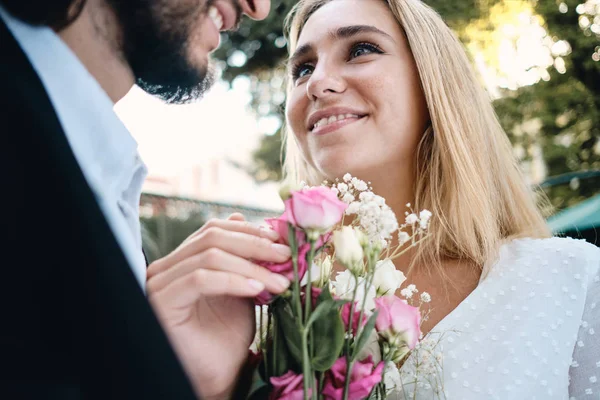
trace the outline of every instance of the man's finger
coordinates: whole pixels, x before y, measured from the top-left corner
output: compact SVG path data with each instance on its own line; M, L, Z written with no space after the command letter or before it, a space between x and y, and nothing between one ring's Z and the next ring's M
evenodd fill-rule
M278 274L272 272L243 258L236 256L215 248L212 248L204 252L194 255L167 269L160 273L156 274L147 280L147 288L149 292L158 292L167 286L172 282L192 273L198 269L207 269L235 273L250 279L254 279L264 285L269 292L276 294L280 294L288 288L290 283L286 278Z
M153 276L188 258L212 248L219 249L242 258L271 262L280 263L286 262L291 256L291 251L289 247L281 244L276 243L264 237L239 231L220 228L216 224L205 230L170 254L152 264L148 269L148 278ZM240 224L239 222L231 221L222 221L218 224L225 222L231 224Z
M226 219L230 220L235 221L245 221L245 218L243 214L237 212L232 214Z
M190 273L181 277L174 281L158 292L154 292L149 294L150 301L155 304L160 304L160 308L183 308L192 306L203 296L223 296L245 297L249 298L254 297L264 290L264 285L257 281L247 278L235 273L205 269L198 269Z

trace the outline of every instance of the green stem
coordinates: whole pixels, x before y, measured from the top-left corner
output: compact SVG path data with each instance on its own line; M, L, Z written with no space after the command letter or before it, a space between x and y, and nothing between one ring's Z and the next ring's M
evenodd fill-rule
M353 275L353 277L355 280L355 286L353 294L352 302L350 304L350 310L349 317L348 328L347 332L348 334L346 338L345 347L347 357L350 357L350 342L352 338L353 315L354 313L355 299L357 294L358 286L358 278ZM349 358L348 361L349 363Z
M292 255L292 259L294 276L292 288L293 292L292 294L294 307L296 308L296 319L299 329L302 329L302 321L301 319L302 311L300 295L300 287L298 267L298 251L296 239L296 233L295 228L292 224L288 224L288 238L291 251Z
M310 243L310 248L308 257L306 261L307 265L307 279L308 281L306 286L305 307L304 324L306 324L309 318L312 311L312 275L311 277L312 263L314 258L315 250L314 246L315 242L311 240Z
M345 380L343 396L343 400L348 400L349 391L349 387L351 378L351 373L354 362L355 361L351 361L348 363L348 367Z
M366 304L366 296L369 290L372 285L374 279L375 267L376 262L374 257L368 257L368 264L369 262L368 269L369 273L365 281L365 296L363 297L362 306L360 311L358 328L357 331L361 330L362 326L362 320L364 316L364 312ZM358 332L357 335L358 337Z
M269 382L269 375L268 350L268 344L270 336L271 320L271 313L270 306L267 306L267 323L265 339L264 348L262 352L264 360L265 370L265 374L266 382ZM262 316L262 305L261 307L261 318ZM261 325L262 327L262 322Z
M271 372L276 375L279 367L277 362L278 358L275 354L275 350L276 352L278 348L278 342L279 330L278 332L279 327L275 324L277 324L277 320L274 321L273 343L272 350L273 348L274 356L272 362L274 363L270 372L267 363L267 382L269 382L268 378L270 374L268 373Z
M312 274L311 276L313 262L315 253L315 240L309 238L310 247L308 257L306 260L307 266L307 282L305 296L305 311L304 326L306 326L312 312ZM306 346L306 354L302 357L307 359L310 367L310 361L314 353L314 338L312 334L312 329L309 328L306 333L307 337ZM310 386L312 390L312 399L317 400L317 391L315 385L315 381L311 372L310 377ZM310 350L307 348L310 342ZM308 378L305 374L305 380Z
M302 335L302 339L303 363L303 382L304 396L304 400L309 400L309 393L311 393L311 397L315 396L316 394L314 390L310 390L313 388L313 381L310 366L310 361L308 353L307 332L303 330Z
M353 337L352 330L353 332L353 319L354 309L358 287L358 278L354 275L355 282L355 286L352 301L350 307L348 330L349 334L346 343L346 355L347 367L346 376L343 395L343 399L346 400L348 399L350 379L351 377L351 372L354 358L350 351L350 342Z

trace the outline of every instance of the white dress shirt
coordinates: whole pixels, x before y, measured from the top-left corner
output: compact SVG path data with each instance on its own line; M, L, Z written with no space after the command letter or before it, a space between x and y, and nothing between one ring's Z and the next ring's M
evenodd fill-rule
M24 23L10 15L0 7L0 15L27 56L44 85L78 163L109 225L141 286L145 287L146 266L142 250L139 216L139 203L142 185L147 173L146 167L138 155L136 142L114 112L114 104L102 88L77 57L53 30L47 27L37 27ZM85 259L81 266L85 269Z

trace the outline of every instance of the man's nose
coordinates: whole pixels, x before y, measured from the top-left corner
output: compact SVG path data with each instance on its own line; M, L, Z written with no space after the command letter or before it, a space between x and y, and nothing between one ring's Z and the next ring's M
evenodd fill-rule
M257 20L261 20L265 19L268 15L270 11L271 0L239 0L239 3L242 9L244 14L248 15L252 19Z

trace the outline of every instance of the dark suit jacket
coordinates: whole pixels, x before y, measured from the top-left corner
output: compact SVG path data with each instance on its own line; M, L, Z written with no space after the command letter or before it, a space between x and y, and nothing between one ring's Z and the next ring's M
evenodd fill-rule
M0 399L129 399L194 399L193 391L181 367L115 239L74 157L55 112L41 82L17 43L0 18L0 171L1 203L0 228L4 237L0 242Z

